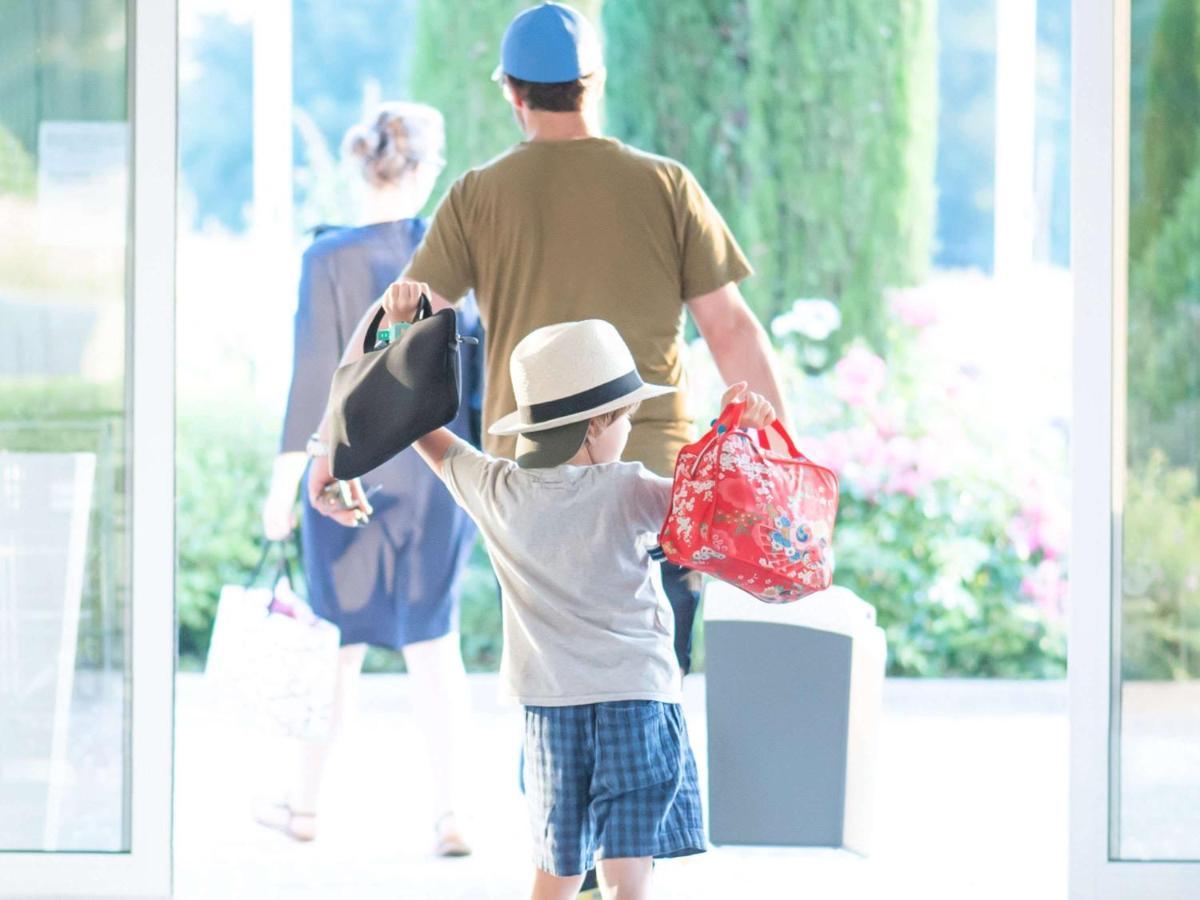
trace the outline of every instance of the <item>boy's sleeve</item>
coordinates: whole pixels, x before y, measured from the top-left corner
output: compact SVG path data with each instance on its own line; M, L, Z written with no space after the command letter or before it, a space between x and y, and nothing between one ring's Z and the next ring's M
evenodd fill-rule
M429 228L406 268L403 277L426 283L447 301L454 303L475 286L475 275L467 235L465 220L464 180L460 179L452 185L435 212Z
M506 462L490 458L459 437L447 449L441 463L441 477L455 501L478 523L483 518L487 518L490 505L488 500L495 497L495 482Z
M670 506L671 499L672 481L657 475L642 467L639 471L634 486L634 496L635 520L639 532L651 532L657 534L662 527Z
M677 232L679 241L682 299L686 301L707 294L732 282L739 282L753 274L753 270L724 219L690 171L683 166L676 199Z

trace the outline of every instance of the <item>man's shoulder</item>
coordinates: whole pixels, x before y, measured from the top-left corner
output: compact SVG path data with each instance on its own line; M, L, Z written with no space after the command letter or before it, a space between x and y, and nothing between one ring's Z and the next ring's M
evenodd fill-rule
M643 176L663 183L672 188L677 187L687 176L688 171L684 164L670 157L649 152L612 138L604 139L603 150L605 160L609 166L622 170L633 176Z
M611 138L593 139L589 152L590 158L610 167L623 168L632 173L644 173L667 178L675 183L686 176L687 170L683 163L669 157L648 152ZM477 186L492 184L500 185L509 184L514 173L527 167L541 167L545 160L539 156L538 142L524 142L511 147L491 160L464 173L455 184L459 190L469 191Z
M468 191L479 185L495 181L502 181L506 172L516 165L520 164L522 148L526 145L517 144L503 151L492 159L468 169L454 181L451 187L452 191Z
M683 163L668 156L657 154L617 141L613 141L617 153L632 166L638 167L658 173L666 173L676 178L682 177L687 170Z

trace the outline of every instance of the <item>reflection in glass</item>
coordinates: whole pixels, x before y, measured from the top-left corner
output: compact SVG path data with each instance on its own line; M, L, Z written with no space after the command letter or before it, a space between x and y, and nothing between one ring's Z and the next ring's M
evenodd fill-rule
M1131 145L1125 485L1120 541L1120 689L1114 799L1113 856L1121 859L1200 860L1200 405L1200 5L1192 0L1134 0L1131 95Z
M0 851L128 851L128 570L126 496L126 280L129 134L127 100L125 0L20 0L5 4L0 39L0 360Z

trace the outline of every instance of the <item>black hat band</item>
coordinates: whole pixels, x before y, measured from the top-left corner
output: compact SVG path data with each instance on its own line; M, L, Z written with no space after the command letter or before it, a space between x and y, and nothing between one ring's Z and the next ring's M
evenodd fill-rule
M530 424L539 424L599 407L632 393L645 385L636 369L617 378L575 394L549 401L520 407L523 419Z

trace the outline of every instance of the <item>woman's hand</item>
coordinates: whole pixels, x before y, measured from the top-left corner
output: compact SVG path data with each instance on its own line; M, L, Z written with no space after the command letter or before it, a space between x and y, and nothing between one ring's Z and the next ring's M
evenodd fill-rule
M741 417L740 426L746 428L765 429L772 425L777 419L777 414L772 404L762 395L748 391L748 386L746 382L742 381L729 386L723 395L721 403L722 409L726 408L730 403L745 402L746 405Z
M323 492L325 487L337 481L331 473L328 456L314 456L310 465L307 480L307 494L310 505L319 513L347 527L356 527L361 521L360 514L369 516L374 512L367 499L360 479L356 478L348 482L351 496L355 505L349 508L343 507L336 498Z
M419 299L422 294L431 297L431 291L426 283L400 279L391 284L384 293L381 300L385 313L385 326L411 322L416 315Z

